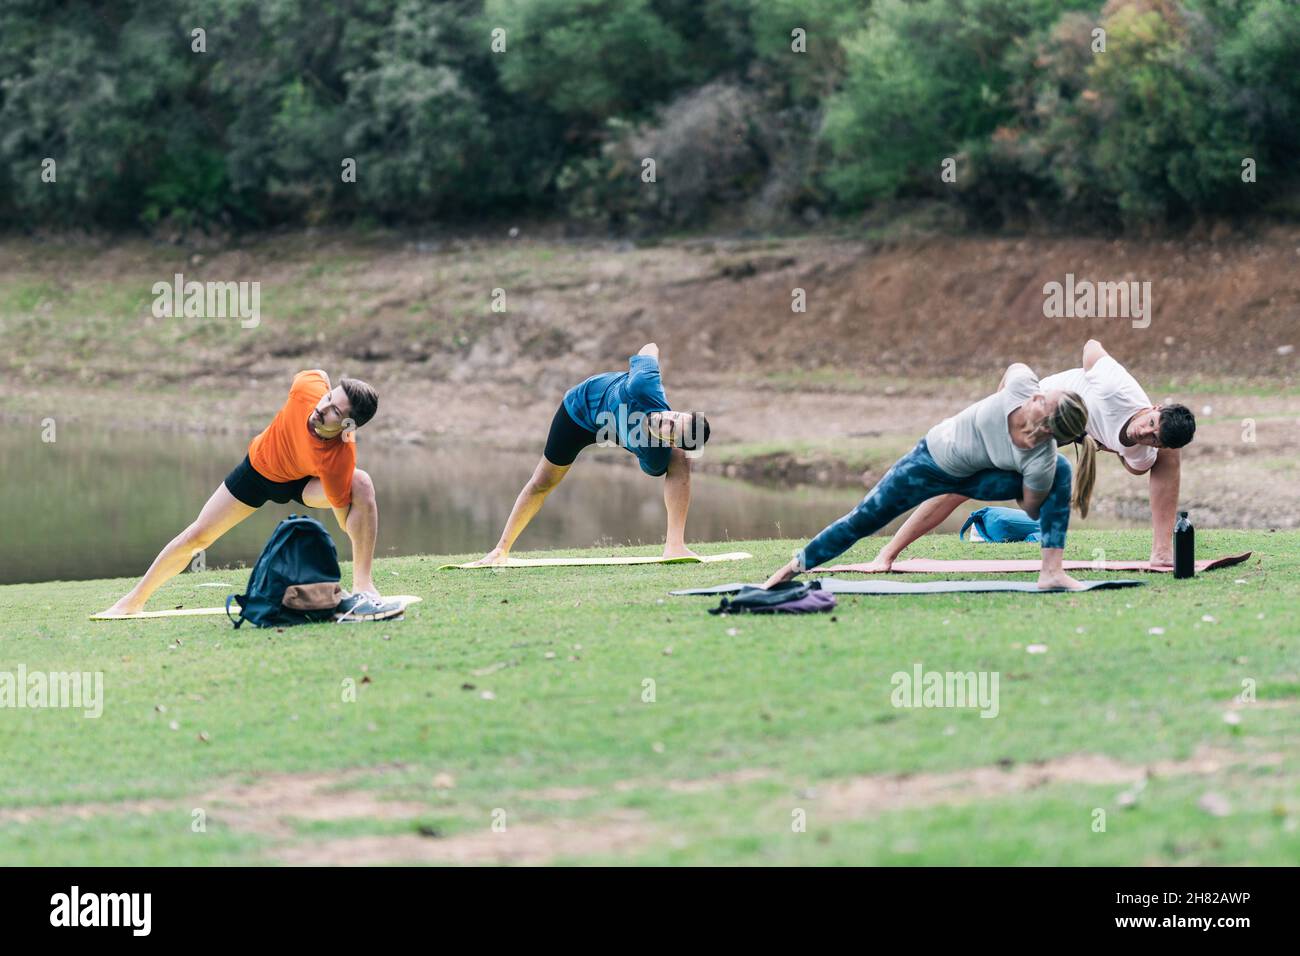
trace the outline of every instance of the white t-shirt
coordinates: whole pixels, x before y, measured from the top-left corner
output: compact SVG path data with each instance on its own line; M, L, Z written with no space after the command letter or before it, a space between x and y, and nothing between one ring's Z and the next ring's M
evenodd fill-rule
M1089 416L1087 433L1104 448L1119 453L1133 470L1146 471L1155 464L1158 452L1157 448L1136 444L1126 447L1121 441L1123 429L1134 415L1153 405L1146 393L1127 370L1111 356L1107 355L1097 361L1090 370L1075 368L1048 376L1041 381L1041 388L1075 391L1083 398Z
M1026 367L1022 367L1008 378L1003 389L934 426L926 435L928 451L942 470L956 477L965 477L984 470L995 469L1021 473L1025 488L1040 491L1050 491L1055 477L1057 450L1055 441L1050 437L1031 449L1020 449L1012 443L1007 417L1041 389L1036 375Z

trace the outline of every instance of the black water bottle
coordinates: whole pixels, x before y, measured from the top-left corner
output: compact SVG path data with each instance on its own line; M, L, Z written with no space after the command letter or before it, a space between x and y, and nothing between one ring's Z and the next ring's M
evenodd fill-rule
M1192 578L1195 573L1194 527L1188 519L1188 512L1180 510L1173 534L1174 560L1174 578Z

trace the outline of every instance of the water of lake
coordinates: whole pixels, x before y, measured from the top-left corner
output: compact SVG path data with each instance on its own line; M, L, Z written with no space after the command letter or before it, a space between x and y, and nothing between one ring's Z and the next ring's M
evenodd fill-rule
M0 473L4 478L0 509L0 583L139 576L166 542L193 520L202 504L246 451L247 438L234 435L100 430L60 422L55 443L42 442L40 425L0 425ZM425 553L486 553L495 543L517 493L536 463L536 456L460 445L433 449L408 445L388 447L361 439L360 463L375 479L380 505L379 556ZM516 551L639 544L652 554L662 545L665 523L661 481L643 476L632 457L617 449L590 448L581 458L516 544ZM810 536L853 505L862 492L847 490L762 488L718 477L695 475L688 533L690 542ZM269 504L217 542L206 554L207 567L251 566L279 518L304 508L296 505ZM350 545L330 512L314 512L336 538L342 560L351 560Z
M0 584L139 576L163 546L194 519L205 500L246 453L248 438L236 435L104 430L60 422L56 442L43 442L40 425L0 424ZM437 448L409 445L388 446L361 439L359 461L375 480L380 505L379 555L486 553L495 543L515 498L537 462L536 455L458 444ZM641 545L652 555L662 546L665 521L661 481L642 475L633 457L615 448L588 448L515 545L516 553L554 548ZM866 489L767 488L709 475L695 474L687 542L809 537L854 506ZM251 567L279 518L295 512L315 514L335 538L342 561L351 560L350 544L330 512L269 503L207 550L207 567ZM974 505L958 509L938 531L955 532ZM1089 527L1139 526L1146 522L1090 520Z

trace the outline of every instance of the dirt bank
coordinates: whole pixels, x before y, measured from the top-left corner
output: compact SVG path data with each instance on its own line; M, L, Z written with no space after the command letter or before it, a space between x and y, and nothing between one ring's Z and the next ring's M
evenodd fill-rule
M936 420L992 389L1008 361L1024 360L1045 372L1076 365L1083 341L1097 336L1146 383L1155 401L1171 396L1192 404L1203 423L1188 458L1185 499L1224 525L1295 526L1300 509L1294 466L1300 449L1300 388L1296 368L1300 331L1300 229L1275 228L1265 234L1198 242L1079 239L940 238L892 242L819 236L767 241L693 240L642 247L621 243L352 236L306 233L252 240L221 249L183 249L142 243L0 241L0 319L8 348L0 357L7 416L28 420L54 414L96 417L119 427L258 429L281 400L289 374L306 366L363 377L381 387L382 406L369 440L476 443L540 450L546 424L566 387L588 374L621 365L646 340L660 343L670 400L709 412L717 438L703 468L772 483L811 482L863 487ZM236 319L154 318L151 287L180 271L188 280L261 282L261 312L258 327L243 330ZM1136 329L1130 319L1048 319L1043 314L1043 285L1070 274L1081 280L1151 282L1150 326ZM1145 510L1145 485L1109 462L1103 467L1098 512L1131 515ZM807 312L791 311L801 289Z

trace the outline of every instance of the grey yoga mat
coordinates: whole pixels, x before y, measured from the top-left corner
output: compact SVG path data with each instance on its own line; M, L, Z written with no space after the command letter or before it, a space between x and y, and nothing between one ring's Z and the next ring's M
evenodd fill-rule
M818 580L822 590L840 594L875 594L880 595L982 592L1057 593L1066 593L1064 589L1040 590L1034 582L1014 581L977 581L945 580L921 582L905 582L886 580L848 580L837 578L823 578ZM705 588L676 590L669 592L673 596L730 594L750 585L734 583ZM1145 581L1127 579L1088 581L1082 590L1110 589L1143 586Z

